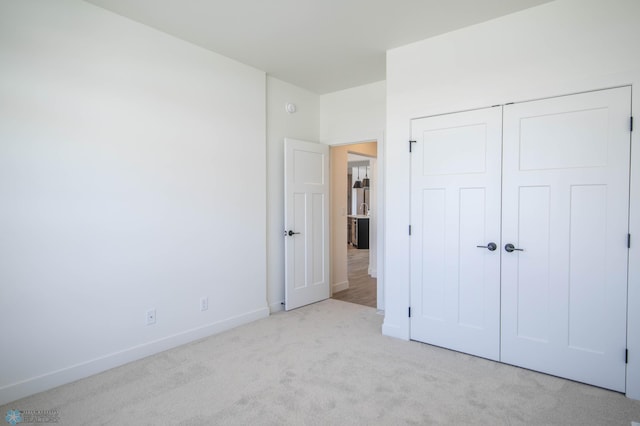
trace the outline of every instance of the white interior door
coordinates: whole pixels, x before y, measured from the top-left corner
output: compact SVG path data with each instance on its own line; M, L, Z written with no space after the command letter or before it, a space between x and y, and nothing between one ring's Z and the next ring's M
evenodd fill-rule
M501 108L497 107L412 120L412 125L411 186L411 338L417 340L492 359L499 360L500 339L500 248L496 249L500 242Z
M629 119L631 95L629 87L625 87L504 106L502 290L502 361L532 369L619 391L625 391L626 309L630 139ZM504 247L507 242L524 251L506 252Z
M330 294L329 279L329 146L322 144L290 139L285 139L285 236L285 309L288 310L329 298Z

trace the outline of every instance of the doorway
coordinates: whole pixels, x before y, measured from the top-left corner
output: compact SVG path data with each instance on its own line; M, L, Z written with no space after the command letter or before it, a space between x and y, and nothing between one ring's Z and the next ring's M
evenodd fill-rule
M331 222L332 244L332 298L380 309L382 305L377 277L378 239L377 231L379 216L378 200L379 188L377 153L377 141L331 147Z

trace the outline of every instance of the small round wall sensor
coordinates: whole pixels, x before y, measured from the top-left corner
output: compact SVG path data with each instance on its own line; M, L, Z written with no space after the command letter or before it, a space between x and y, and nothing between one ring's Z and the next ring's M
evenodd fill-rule
M291 114L296 112L297 110L297 108L295 104L291 103L287 103L285 107L286 111Z

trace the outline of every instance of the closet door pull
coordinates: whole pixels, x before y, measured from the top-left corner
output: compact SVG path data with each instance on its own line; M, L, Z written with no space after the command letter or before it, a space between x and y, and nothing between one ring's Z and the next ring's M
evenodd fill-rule
M505 251L509 252L510 253L514 251L524 251L524 249L519 248L515 248L515 246L513 244L509 243L505 245Z
M489 250L490 251L494 251L498 248L497 247L496 243L492 242L490 242L485 246L479 245L475 247L481 248L485 248Z

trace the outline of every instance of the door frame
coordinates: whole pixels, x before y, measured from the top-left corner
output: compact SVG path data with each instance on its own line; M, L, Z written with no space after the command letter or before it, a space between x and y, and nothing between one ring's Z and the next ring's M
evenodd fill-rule
M384 145L384 133L380 133L376 137L348 142L325 142L331 148L375 142L377 144L376 165L376 209L374 214L376 215L376 269L377 291L377 310L384 311L385 301L384 260L384 240L385 200L384 193L385 183L384 154L385 150ZM334 251L332 242L330 253L330 274L333 278L335 265L333 263ZM333 214L330 214L329 225L331 235L333 235L336 224L333 218ZM330 211L333 212L333 191L330 189ZM330 161L330 175L332 175L334 170L335 165ZM332 296L334 284L339 284L339 283L330 282L331 294ZM332 182L330 182L331 189Z

